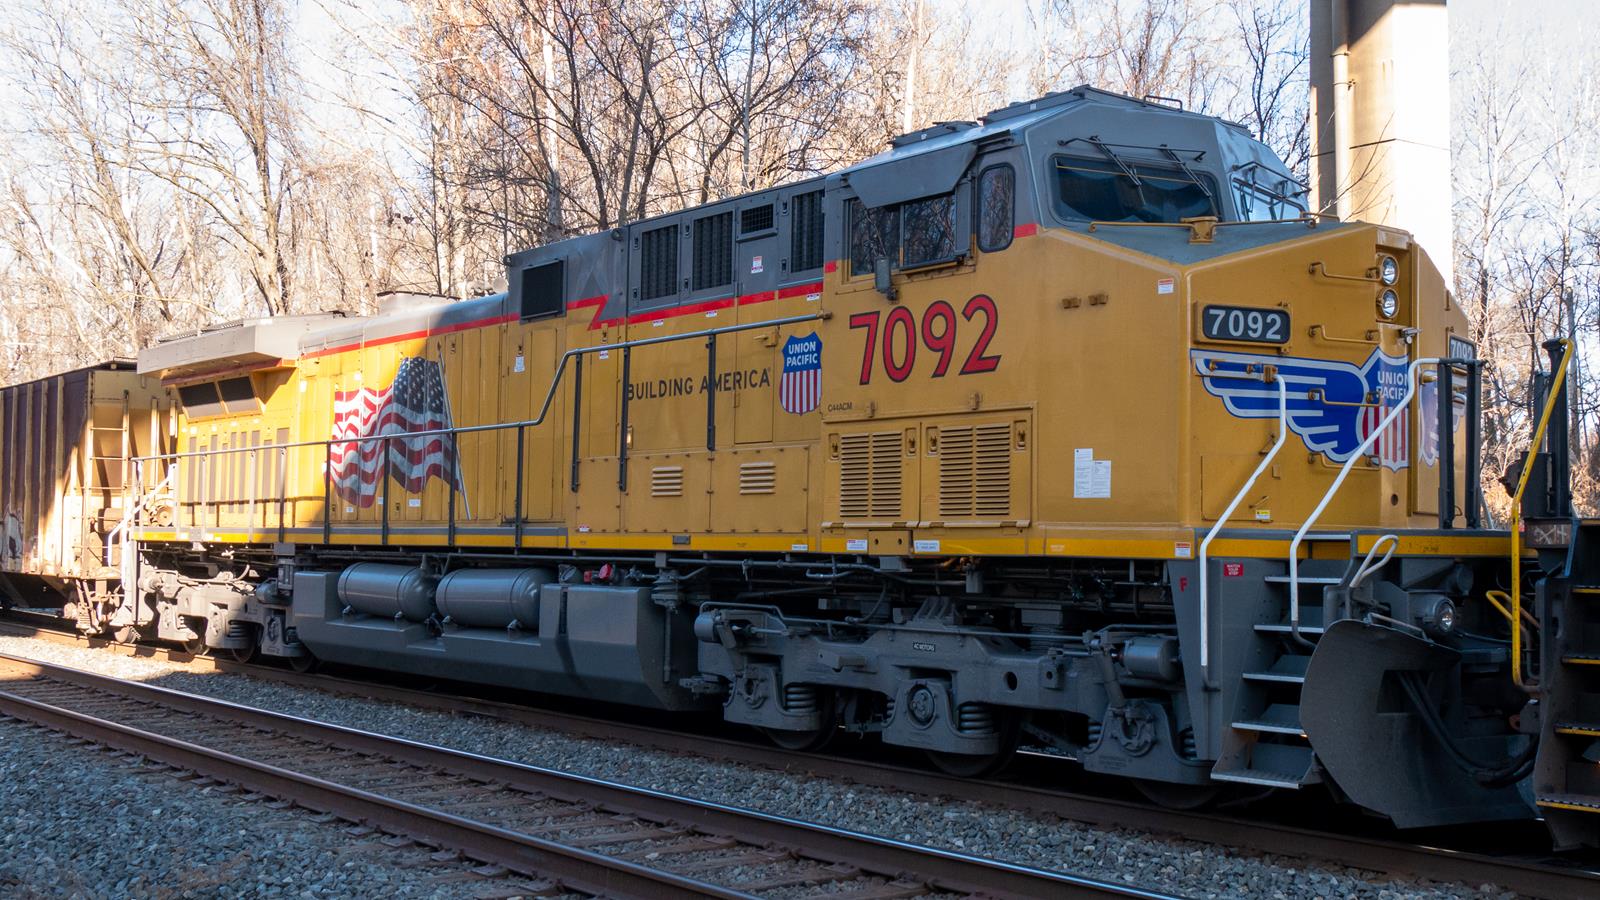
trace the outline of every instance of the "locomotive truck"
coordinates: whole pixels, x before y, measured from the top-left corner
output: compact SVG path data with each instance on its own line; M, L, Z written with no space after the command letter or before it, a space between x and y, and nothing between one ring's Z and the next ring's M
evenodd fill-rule
M841 730L920 750L951 773L984 774L1024 744L1059 754L1174 805L1202 804L1222 790L1323 791L1409 827L1545 816L1562 847L1600 839L1600 568L1595 523L1571 517L1563 381L1572 347L1553 343L1511 523L1491 523L1479 486L1479 366L1465 316L1425 251L1403 230L1311 214L1282 161L1239 124L1081 87L902 136L885 153L840 171L514 253L505 259L507 291L466 301L391 293L371 317L328 313L237 321L161 340L137 358L4 390L4 587L12 605L56 603L85 630L307 666L321 660L672 711L714 710L789 747L817 747Z

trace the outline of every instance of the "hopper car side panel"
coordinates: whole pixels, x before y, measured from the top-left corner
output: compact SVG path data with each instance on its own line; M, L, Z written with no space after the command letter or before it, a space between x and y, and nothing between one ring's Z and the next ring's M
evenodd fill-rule
M5 527L0 550L0 570L13 577L11 583L46 584L55 589L69 588L75 579L103 580L115 576L115 541L125 510L131 457L163 452L169 446L165 442L167 400L155 379L134 373L131 362L82 369L0 389L0 510Z

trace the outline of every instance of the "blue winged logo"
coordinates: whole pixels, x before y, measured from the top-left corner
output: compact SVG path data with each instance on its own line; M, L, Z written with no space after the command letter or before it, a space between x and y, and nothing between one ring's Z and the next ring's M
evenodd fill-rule
M1310 451L1324 455L1331 462L1342 463L1349 458L1406 392L1406 358L1392 357L1376 349L1361 366L1344 361L1193 349L1191 361L1209 394L1221 399L1228 412L1239 418L1276 419L1280 407L1276 384L1262 380L1263 366L1275 366L1287 382L1287 413L1290 431L1299 436ZM1409 465L1408 443L1410 412L1399 415L1370 450L1386 468L1397 470Z

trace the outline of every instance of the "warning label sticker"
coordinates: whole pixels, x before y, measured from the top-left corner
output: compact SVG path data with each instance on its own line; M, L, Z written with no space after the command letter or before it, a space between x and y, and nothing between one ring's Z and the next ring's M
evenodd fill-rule
M1077 448L1074 453L1073 495L1075 499L1098 499L1111 497L1111 487L1112 465L1111 461L1093 459L1093 448Z

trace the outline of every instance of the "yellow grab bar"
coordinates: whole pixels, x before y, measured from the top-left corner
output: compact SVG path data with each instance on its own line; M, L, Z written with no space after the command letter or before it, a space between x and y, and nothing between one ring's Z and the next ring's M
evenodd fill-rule
M1562 390L1573 352L1572 341L1563 338L1559 343L1563 349L1563 355L1556 371L1526 457L1512 501L1510 530L1511 550L1510 618L1513 624L1511 631L1511 659L1514 684L1525 689L1521 663L1521 628L1516 625L1522 617L1521 601L1520 566L1523 539L1521 533L1520 504L1530 476L1536 456L1547 429L1557 398Z
M1486 591L1485 599L1509 622L1513 622L1510 606L1510 596L1506 592L1495 590ZM1536 631L1542 630L1541 625L1534 616L1525 610L1519 610L1522 618L1530 628Z

